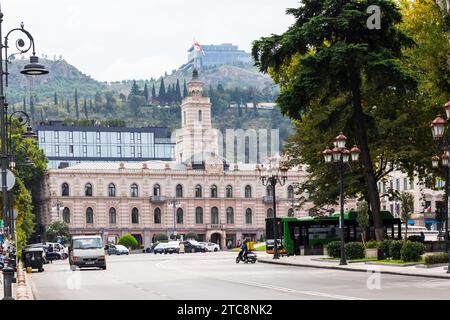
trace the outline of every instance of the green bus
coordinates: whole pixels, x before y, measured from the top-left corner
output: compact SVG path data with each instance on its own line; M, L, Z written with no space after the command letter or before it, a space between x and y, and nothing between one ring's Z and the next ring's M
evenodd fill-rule
M280 217L276 218L277 227L278 245L278 249L281 254L292 255L299 255L303 247L305 254L319 254L323 251L323 247L330 242L340 240L339 225L339 211L328 216L285 217ZM361 241L361 231L356 219L356 212L352 210L344 213L344 222L345 242ZM385 237L393 239L402 239L401 228L401 220L395 217L388 211L382 211L381 214L385 231ZM266 252L270 253L274 253L274 241L273 228L274 218L266 218ZM369 238L374 238L374 230L373 221L370 215Z

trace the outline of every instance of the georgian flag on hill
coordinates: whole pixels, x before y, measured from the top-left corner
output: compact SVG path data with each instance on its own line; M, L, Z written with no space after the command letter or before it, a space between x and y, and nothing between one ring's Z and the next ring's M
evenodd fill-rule
M201 46L196 39L194 42L194 47L195 51L200 52L204 55L205 55L205 53Z

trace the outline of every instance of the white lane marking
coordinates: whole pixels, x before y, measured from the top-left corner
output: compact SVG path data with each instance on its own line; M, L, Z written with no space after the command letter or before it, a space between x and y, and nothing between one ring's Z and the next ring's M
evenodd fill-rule
M185 272L204 277L216 280L238 284L243 284L245 285L257 287L274 290L286 293L294 293L313 296L317 296L335 299L344 300L368 300L363 298L331 294L314 291L304 291L267 284L264 284L256 282L240 280L225 279L225 278L209 276L203 273L192 271L182 270ZM165 264L171 261L165 260L154 265L159 268L170 269L174 270L175 269L166 266Z

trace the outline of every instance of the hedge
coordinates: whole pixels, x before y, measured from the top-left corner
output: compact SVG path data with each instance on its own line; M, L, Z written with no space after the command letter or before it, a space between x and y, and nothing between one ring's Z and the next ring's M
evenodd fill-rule
M161 233L157 234L154 238L154 240L155 242L166 241L168 240L168 236L166 234Z
M132 248L134 249L138 247L138 242L135 237L130 234L125 234L119 239L118 243L119 245L123 245L128 248Z
M365 245L366 248L369 249L373 249L378 248L378 242L374 240L369 240L371 241L367 241Z
M408 236L407 240L413 242L417 242L424 243L424 238L418 235L411 235L413 236Z
M385 258L389 258L391 257L390 250L389 252L390 245L393 240L387 239L378 244L380 245L378 246L384 253Z
M365 257L365 250L364 245L360 242L350 242L346 244L345 245L345 254L347 259L361 259Z
M340 257L340 241L332 241L326 246L328 255L329 256L332 258L336 258Z
M427 265L435 264L448 263L449 261L448 254L446 253L438 253L436 254L430 255L426 255L424 258L424 263Z
M400 240L393 240L389 245L389 256L394 260L400 260L401 258L401 250L404 243L404 241Z
M409 241L405 241L401 249L401 259L406 262L412 261L413 262L420 261L421 257L421 255L425 253L425 247L422 243Z

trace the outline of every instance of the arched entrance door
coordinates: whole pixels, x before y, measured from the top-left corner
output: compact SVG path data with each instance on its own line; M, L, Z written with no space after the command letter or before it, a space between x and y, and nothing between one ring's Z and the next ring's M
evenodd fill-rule
M211 242L214 243L215 243L221 246L221 234L219 233L213 233L211 236Z

